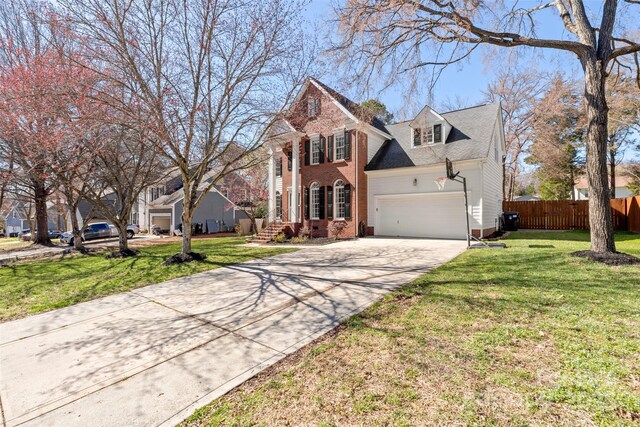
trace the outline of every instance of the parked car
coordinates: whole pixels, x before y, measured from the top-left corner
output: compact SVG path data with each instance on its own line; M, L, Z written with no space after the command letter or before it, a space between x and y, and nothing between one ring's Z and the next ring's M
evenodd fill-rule
M18 233L18 239L21 240L26 241L30 241L32 236L31 233L30 229L25 229ZM48 237L51 239L61 238L62 234L61 232L57 230L48 230Z
M82 236L84 241L111 237L119 235L116 228L105 221L100 223L95 223L88 225ZM73 232L65 232L60 239L62 243L66 243L70 245L74 244ZM139 228L134 225L127 225L127 238L130 239L139 232ZM113 234L113 229L115 229L115 234Z
M133 238L135 234L139 234L140 230L139 226L134 224L131 224L127 225L127 239L129 239ZM111 232L111 236L116 238L119 234L118 229L114 225L110 225Z
M19 240L28 241L32 240L31 239L31 233L30 229L23 229L23 230L19 232L18 237Z

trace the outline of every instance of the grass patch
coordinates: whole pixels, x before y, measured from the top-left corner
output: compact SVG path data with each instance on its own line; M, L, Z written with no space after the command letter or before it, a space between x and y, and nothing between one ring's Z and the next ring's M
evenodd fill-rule
M640 423L640 266L611 267L569 255L574 251L588 249L588 232L536 233L518 232L505 239L508 249L467 251L449 263L425 275L345 322L337 332L326 336L195 413L184 425L499 425L504 426L537 425L602 425L631 426ZM618 250L640 257L640 235L621 233L616 236Z
M180 243L174 243L141 248L139 256L132 258L107 258L106 254L76 255L60 259L51 259L14 263L0 268L0 322L53 309L69 306L77 303L155 283L257 258L281 254L292 250L283 248L243 247L244 238L230 238L198 239L193 241L193 250L208 255L205 261L169 266L164 266L163 261L180 250Z
M29 246L32 242L18 240L16 237L5 237L0 239L0 252L18 249L23 248Z

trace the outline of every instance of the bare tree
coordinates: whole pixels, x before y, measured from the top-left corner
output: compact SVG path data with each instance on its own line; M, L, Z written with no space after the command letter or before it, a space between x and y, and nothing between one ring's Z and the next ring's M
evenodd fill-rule
M541 73L530 67L525 71L503 71L498 74L494 81L490 83L485 93L485 97L488 102L500 102L502 106L505 131L505 142L506 152L503 162L503 200L513 200L515 185L520 175L522 157L531 141L532 123L536 104L543 92L547 78Z
M367 0L347 0L337 11L342 38L336 49L350 63L359 66L365 77L390 70L411 72L426 66L444 66L464 60L481 44L509 47L526 46L568 52L576 56L584 71L584 100L588 120L587 145L587 174L590 190L589 212L591 231L591 250L598 252L615 252L612 219L609 200L607 165L607 130L608 110L605 85L608 72L614 63L620 63L625 56L633 56L637 67L640 42L624 31L624 25L616 26L616 21L637 16L640 5L636 0L604 0L600 10L590 13L582 0L552 0L525 9L519 2L484 1L394 0L375 2ZM535 20L546 10L554 10L558 15L557 25L567 32L567 37L560 39L539 37ZM427 48L431 48L428 61L422 58ZM600 22L596 26L592 24L594 14Z
M98 60L122 73L115 83L127 88L148 111L155 147L181 175L184 206L182 217L182 258L190 260L192 216L205 194L227 174L247 164L239 160L259 147L278 113L286 107L309 71L314 54L305 43L300 17L303 4L296 0L271 0L258 2L167 0L153 0L142 2L130 0L59 0L61 6L85 39L93 43Z
M96 210L106 218L111 221L118 230L119 240L119 255L124 257L136 255L128 248L127 229L132 209L140 193L148 187L158 182L164 175L165 169L159 160L159 154L149 148L154 142L147 139L149 133L144 129L135 128L144 121L139 118L133 122L133 126L129 126L125 123L106 125L98 139L100 140L100 149L95 151L91 169L89 185L85 186L83 195Z

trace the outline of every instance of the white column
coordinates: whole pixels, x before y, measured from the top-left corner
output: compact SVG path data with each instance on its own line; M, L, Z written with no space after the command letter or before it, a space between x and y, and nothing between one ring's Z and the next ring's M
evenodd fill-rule
M269 223L275 222L275 210L276 206L275 199L276 195L275 186L275 169L274 150L271 145L269 148L270 157L269 155L268 176L268 189L269 193L268 204L268 216Z
M293 145L292 156L292 203L291 216L291 222L295 223L299 222L298 207L299 179L299 141L294 140L292 144Z

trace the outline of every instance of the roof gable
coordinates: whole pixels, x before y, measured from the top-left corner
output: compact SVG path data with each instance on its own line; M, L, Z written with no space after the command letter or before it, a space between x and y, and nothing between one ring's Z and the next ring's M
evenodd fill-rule
M491 147L493 132L501 111L500 105L498 103L477 106L465 109L442 113L441 117L452 126L444 144L436 144L413 147L411 120L386 126L393 138L386 141L364 170L377 170L404 167L433 165L445 162L445 158L456 161L487 158Z
M384 124L370 109L359 104L353 101L316 79L309 77L304 83L293 102L290 111L292 112L287 117L289 125L296 130L301 130L303 125L300 123L303 121L297 119L294 111L306 111L306 106L301 109L296 108L298 103L302 102L311 85L321 93L341 111L346 118L356 123L362 123L369 126L379 133L388 138L390 136Z

